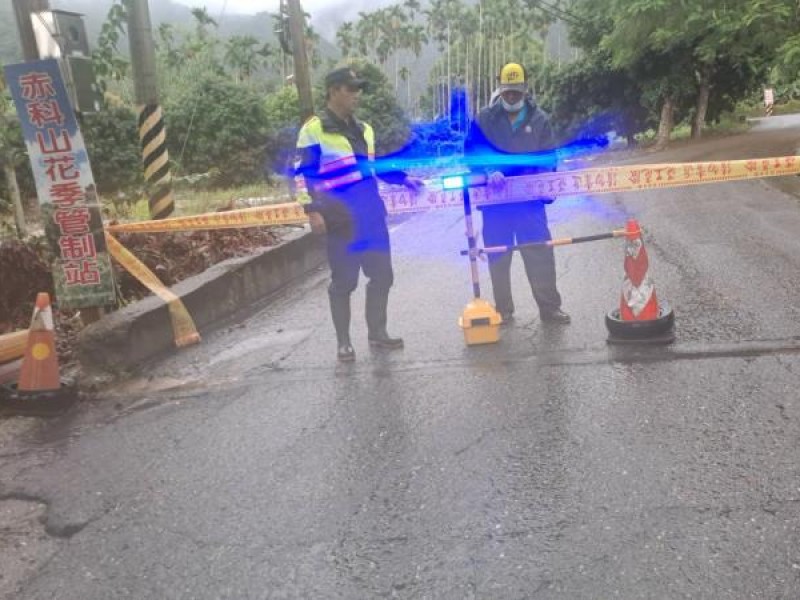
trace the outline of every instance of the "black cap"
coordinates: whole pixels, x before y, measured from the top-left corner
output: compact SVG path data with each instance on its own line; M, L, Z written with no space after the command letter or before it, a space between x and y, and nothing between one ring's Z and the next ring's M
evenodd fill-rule
M337 85L345 85L355 87L362 89L365 87L366 81L359 78L354 70L349 67L342 67L329 72L325 77L325 85L326 89Z

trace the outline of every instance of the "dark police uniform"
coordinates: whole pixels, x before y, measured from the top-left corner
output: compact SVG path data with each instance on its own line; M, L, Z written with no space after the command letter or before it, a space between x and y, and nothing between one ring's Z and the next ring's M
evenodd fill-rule
M506 176L520 176L556 170L555 156L546 153L536 157L537 165L507 164L503 160L496 166L490 166L492 156L507 154L529 154L554 149L555 141L549 117L527 96L524 107L513 124L509 121L508 114L500 102L484 109L473 123L466 141L465 152L471 159L486 165L486 172L499 171ZM552 239L544 206L553 200L548 198L533 198L528 202L483 206L483 237L485 246L505 246ZM561 298L556 286L555 260L552 247L537 246L520 249L529 282L543 320L560 310ZM514 312L510 276L512 252L489 255L489 266L496 307L501 314L509 318Z
M350 294L356 289L360 270L369 279L366 289L366 316L370 340L388 339L386 328L388 295L393 282L390 241L386 222L387 212L379 193L373 164L375 159L375 139L372 127L354 118L346 123L327 108L323 113L308 120L299 132L295 168L296 200L304 205L305 212L318 212L325 221L327 233L327 251L331 274L329 293L332 314L339 344L349 343ZM387 172L379 176L388 183L401 184L407 179L404 172Z

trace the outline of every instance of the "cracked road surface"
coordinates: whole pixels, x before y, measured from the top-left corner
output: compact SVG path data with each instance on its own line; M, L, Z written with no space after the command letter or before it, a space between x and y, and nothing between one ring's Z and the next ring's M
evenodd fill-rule
M677 342L669 347L609 348L602 317L619 301L623 248L617 240L556 249L559 286L574 323L567 327L542 326L525 284L520 259L515 258L517 321L495 346L466 348L456 321L470 295L467 265L457 252L465 245L463 219L455 212L432 213L405 220L393 232L397 274L390 308L391 330L406 337L405 351L370 353L362 318L354 318L355 364L337 366L323 271L295 284L244 320L205 334L203 343L151 366L144 376L57 422L26 421L24 434L4 445L0 461L2 506L20 522L43 524L25 529L35 554L0 582L9 598L76 600L124 598L526 599L627 598L796 598L800 583L800 254L800 204L779 186L751 182L559 200L550 211L554 236L576 236L610 231L632 216L641 220L658 294L675 308ZM790 118L771 133L701 143L657 160L690 160L791 153L800 133ZM15 534L0 528L2 568L25 554L7 541ZM363 313L363 286L355 296L355 316Z

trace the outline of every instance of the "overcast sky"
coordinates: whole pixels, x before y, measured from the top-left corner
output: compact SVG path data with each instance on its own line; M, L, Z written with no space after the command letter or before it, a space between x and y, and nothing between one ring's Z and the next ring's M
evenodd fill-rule
M339 24L345 20L354 19L359 11L369 11L375 8L395 2L397 0L300 0L304 11L311 14L312 23L315 29L331 41ZM273 12L278 12L280 4L279 0L226 0L182 0L174 0L182 4L194 7L206 7L210 16L216 19L222 14L224 20L224 14L253 14L264 11Z
M228 13L249 14L253 14L264 11L273 12L277 12L279 8L279 0L226 0L184 0L176 0L178 3L194 7L200 7L205 6L212 17L217 16L222 12L223 8ZM335 3L328 0L303 0L301 3L307 12L313 12L314 9L323 8L326 4L329 5Z

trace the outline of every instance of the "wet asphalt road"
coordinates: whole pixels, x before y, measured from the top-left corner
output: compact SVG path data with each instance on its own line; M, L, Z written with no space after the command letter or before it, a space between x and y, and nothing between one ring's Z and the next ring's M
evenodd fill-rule
M363 318L354 319L355 365L336 365L323 271L297 284L242 321L205 335L203 343L153 366L139 388L131 386L73 420L38 427L22 443L39 460L25 468L3 465L4 486L18 497L48 501L47 528L58 544L14 597L27 599L198 598L433 598L455 599L698 598L800 598L800 203L762 180L674 190L559 200L550 210L554 236L576 236L610 231L635 216L642 224L658 294L675 308L677 342L669 348L614 348L607 346L603 315L617 304L622 276L623 242L608 241L556 249L560 291L574 322L566 327L541 325L517 256L515 264L517 319L498 345L467 348L456 322L470 294L467 265L457 252L464 245L462 216L445 210L395 223L396 286L390 304L390 329L406 338L406 350L390 353L369 352ZM363 286L355 297L355 315L363 312Z

